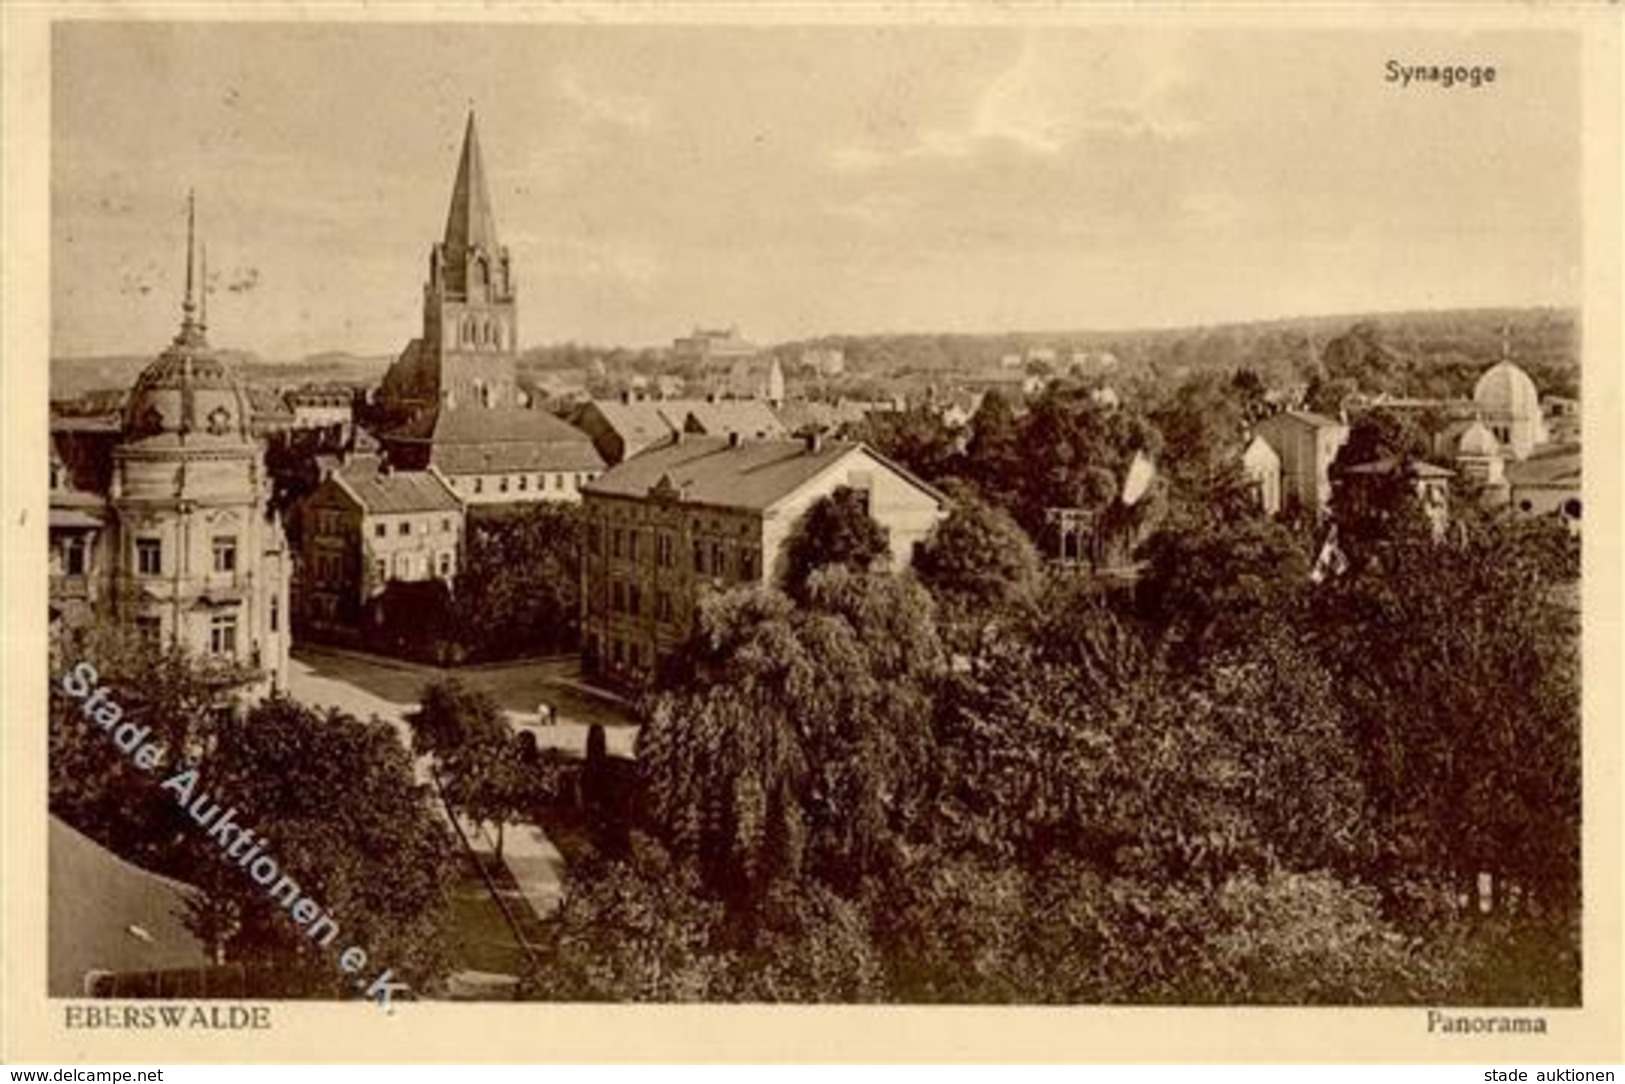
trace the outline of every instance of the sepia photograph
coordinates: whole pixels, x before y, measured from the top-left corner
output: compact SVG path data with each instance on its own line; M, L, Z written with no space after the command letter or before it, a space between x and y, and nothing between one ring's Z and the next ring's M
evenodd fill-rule
M663 20L59 18L44 37L41 255L27 270L47 306L31 361L7 354L7 421L26 416L44 485L23 525L45 556L34 604L7 619L42 646L28 661L34 734L42 968L24 986L54 1028L266 1030L288 1004L371 1006L359 1030L443 1008L553 1005L1405 1009L1411 1038L1472 1061L1472 1042L1554 1038L1605 990L1618 1046L1618 948L1586 937L1619 932L1617 863L1588 865L1588 832L1618 840L1618 764L1597 764L1582 721L1597 703L1588 588L1598 529L1581 465L1597 412L1596 343L1617 344L1617 307L1590 308L1613 241L1588 214L1596 164L1587 118L1588 36L1574 20L1348 25L1300 20L699 21Z

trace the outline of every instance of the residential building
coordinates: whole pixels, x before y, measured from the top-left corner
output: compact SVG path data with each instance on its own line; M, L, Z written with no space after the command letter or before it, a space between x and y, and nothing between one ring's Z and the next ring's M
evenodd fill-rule
M1550 445L1535 451L1525 460L1509 462L1505 468L1509 505L1518 514L1524 516L1559 516L1575 532L1579 532L1582 509L1582 458L1580 444Z
M809 506L844 486L864 493L869 513L888 533L890 567L905 568L946 511L942 494L864 445L809 436L802 440L754 440L681 434L612 468L584 490L585 534L582 601L582 655L584 672L613 682L633 684L655 678L691 636L700 599L706 591L780 582L786 571L786 545Z
M450 401L420 415L382 438L385 457L398 473L437 469L460 500L469 505L514 504L578 500L581 487L604 470L604 461L588 434L545 411L520 407L463 406Z
M360 457L334 469L299 505L301 547L295 609L302 630L355 629L370 617L369 605L393 582L451 581L459 571L465 536L464 506L439 470L395 471L377 457Z
M1299 508L1320 512L1329 509L1331 493L1329 470L1339 450L1348 438L1349 428L1342 423L1312 412L1297 410L1288 410L1271 416L1258 423L1256 431L1276 453L1281 465L1281 502L1283 508Z

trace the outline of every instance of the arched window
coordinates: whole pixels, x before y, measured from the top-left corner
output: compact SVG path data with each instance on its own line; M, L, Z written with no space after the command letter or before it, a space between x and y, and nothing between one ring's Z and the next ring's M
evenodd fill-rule
M465 344L471 344L475 341L476 327L473 316L464 317L462 339Z

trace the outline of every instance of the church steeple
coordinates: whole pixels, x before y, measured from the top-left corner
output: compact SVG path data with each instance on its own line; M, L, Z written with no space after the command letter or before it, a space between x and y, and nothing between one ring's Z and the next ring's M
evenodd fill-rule
M475 114L471 109L467 121L461 157L450 204L444 237L444 246L450 259L455 259L469 248L481 248L494 255L498 247L495 225L479 143Z

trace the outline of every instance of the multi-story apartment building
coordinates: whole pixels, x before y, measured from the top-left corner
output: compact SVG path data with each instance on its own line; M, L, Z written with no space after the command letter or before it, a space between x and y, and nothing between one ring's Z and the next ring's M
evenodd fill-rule
M312 631L357 628L368 618L370 604L393 581L451 580L457 572L464 543L465 518L462 505L438 470L394 472L374 457L362 457L334 470L300 505L301 529L297 619Z
M891 568L905 568L945 513L945 500L938 491L860 443L807 438L757 441L679 434L665 445L647 450L611 469L583 490L585 525L582 604L582 655L584 672L618 683L634 684L655 678L692 635L699 600L707 591L780 582L786 572L786 545L809 506L845 486L865 494L868 512L889 534Z

